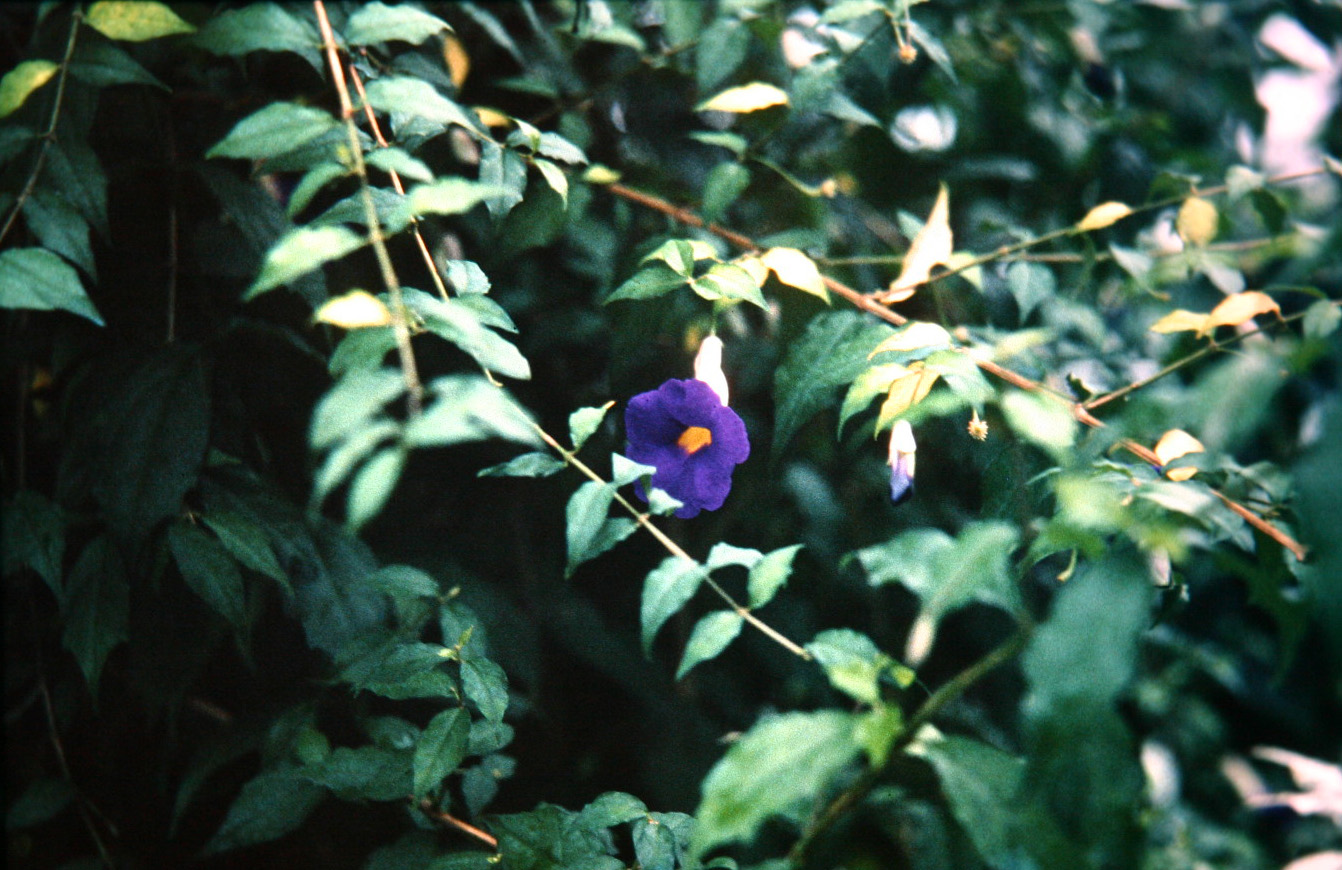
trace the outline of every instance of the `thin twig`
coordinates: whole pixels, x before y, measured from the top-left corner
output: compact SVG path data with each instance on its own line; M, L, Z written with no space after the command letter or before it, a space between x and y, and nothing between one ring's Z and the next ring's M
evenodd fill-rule
M72 14L71 27L60 69L51 117L46 129L40 137L41 142L37 156L26 183L13 204L3 226L0 230L0 243L4 240L21 210L35 188L46 160L48 150L55 140L55 133L63 105L66 83L73 53L75 49L80 24L83 19L83 12L76 8Z
M732 610L750 624L793 654L805 660L812 659L811 653L758 618L750 609L740 604L710 576L705 575L704 582L727 603ZM651 522L649 515L632 504L617 490L613 499L620 505L673 556L696 566L701 564L692 557L677 543ZM539 425L533 424L533 428L548 445L557 452L565 461L594 482L605 485L607 481L563 446Z
M351 160L359 180L369 239L376 256L383 280L391 300L392 323L404 380L407 388L407 413L412 419L422 414L423 388L419 379L400 285L388 252L373 198L356 126L353 119L354 112L331 26L322 0L313 1L327 59L339 99L342 119L346 128Z
M421 811L426 815L440 822L457 829L481 841L492 849L498 849L498 839L482 829L455 817L450 814L435 807L432 801L423 798L418 805Z
M739 232L705 221L691 210L674 205L659 197L617 183L605 186L614 194L666 215L683 224L705 230L751 253L758 253L763 249L753 239ZM1106 424L1092 414L1086 404L971 351L968 347L958 346L953 349L968 355L980 369L1023 390L1045 395L1066 405L1078 421L1091 428L1103 428ZM877 302L874 294L864 294L822 273L824 287L860 309L896 326L901 326L909 322L907 318ZM1308 553L1301 544L1269 522L1218 492L1222 499L1256 528L1267 534L1303 561ZM1124 439L1119 444L1144 461L1157 465L1162 464L1151 450L1136 442ZM1283 183L1322 174L1325 168L1270 178L1267 183ZM983 263L1029 246L1026 242L998 250L994 255L978 258ZM1071 233L1073 227L1033 239L1029 244ZM1225 187L1202 190L1202 196L1225 192ZM1142 207L1147 209L1171 203L1159 203ZM945 277L950 273L942 273L931 280Z

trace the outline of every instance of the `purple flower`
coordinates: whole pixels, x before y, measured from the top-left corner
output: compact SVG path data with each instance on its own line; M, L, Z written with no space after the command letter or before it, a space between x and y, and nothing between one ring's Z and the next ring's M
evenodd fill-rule
M891 499L894 504L900 504L912 495L914 486L916 446L912 430L907 421L899 420L893 427L890 440L888 463L891 467Z
M722 505L731 487L731 476L735 466L745 461L750 451L746 429L740 417L722 402L717 393L704 381L670 379L656 390L637 395L628 402L625 417L629 459L657 468L651 483L683 503L675 514L682 518L694 517L702 510L716 510ZM642 483L636 488L640 498L647 498Z

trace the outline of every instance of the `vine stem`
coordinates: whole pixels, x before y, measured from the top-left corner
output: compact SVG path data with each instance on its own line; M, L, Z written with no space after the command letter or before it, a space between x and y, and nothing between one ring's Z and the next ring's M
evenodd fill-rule
M757 629L793 654L804 660L812 660L810 652L758 618L751 610L738 602L710 576L705 575L704 582L727 603L731 610ZM613 498L623 508L673 556L695 565L701 564L688 554L683 548L652 522L648 514L640 510L616 490ZM605 485L607 481L537 424L532 423L533 430L570 465L594 482Z
M33 167L25 184L12 206L0 232L0 242L7 236L22 208L34 190L44 167L48 151L55 139L55 133L63 105L66 84L73 54L77 41L79 26L83 19L83 12L77 7L72 14L70 31L62 60L60 64L56 91L51 115L46 129L40 136L41 142Z
M691 210L673 204L659 197L616 182L605 186L612 194L665 215L680 223L707 231L752 254L759 254L763 248L747 235L705 220ZM1022 390L1047 396L1066 405L1077 420L1090 428L1103 428L1106 424L1092 414L1086 404L961 346L954 349L965 354L983 371ZM906 325L909 319L876 301L878 294L865 294L822 273L821 277L825 287L857 308L896 326ZM1238 515L1290 551L1302 562L1307 556L1306 548L1292 537L1256 513L1232 500L1213 488L1214 492ZM1028 242L1010 246L976 259L979 265L992 261L1048 239L1073 233L1074 229L1069 227ZM1157 466L1164 465L1150 448L1128 439L1119 442L1124 449L1146 462ZM1318 175L1328 171L1322 168L1275 177L1264 183L1284 183ZM1149 210L1182 201L1182 198L1154 203L1137 210ZM1226 192L1227 188L1222 186L1201 191L1201 195L1208 196ZM929 284L953 273L945 272L931 278ZM970 266L965 263L959 271Z
M493 849L498 849L498 839L486 831L435 807L432 801L423 798L418 805L420 810L426 815L442 823L457 829L475 838Z
M794 866L799 865L815 840L865 797L877 783L891 759L915 740L922 729L937 714L992 671L1012 660L1024 650L1033 632L1033 623L1022 622L1015 633L1004 642L941 686L922 704L897 735L887 753L885 763L871 766L823 809L807 827L789 853L788 859Z
M313 1L328 64L339 99L342 119L346 128L351 160L359 181L369 240L374 250L385 286L391 299L392 324L403 375L407 389L407 412L412 419L422 414L423 388L419 378L399 282L392 264L375 206L354 118L354 110L332 29L322 0Z

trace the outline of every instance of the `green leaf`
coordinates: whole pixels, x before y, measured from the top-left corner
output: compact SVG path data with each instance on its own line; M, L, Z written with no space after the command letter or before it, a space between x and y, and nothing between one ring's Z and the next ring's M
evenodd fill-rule
M241 56L255 51L292 52L304 58L316 69L321 69L320 36L310 22L292 14L280 4L268 2L250 4L238 9L226 10L213 15L191 39L192 43L216 55Z
M981 742L966 737L940 735L927 740L920 740L910 747L910 753L925 758L935 770L954 816L988 866L1003 870L1017 865L1018 835L1014 830L1014 802L1024 774L1025 765L1022 760Z
M973 600L1014 611L1020 606L1019 595L1007 561L1018 543L1020 534L1016 525L1002 521L988 520L969 523L955 539L938 529L922 528L903 532L885 543L857 551L856 558L867 572L872 585L900 582L921 599L924 612L935 620Z
M41 493L31 490L19 490L4 506L4 521L0 529L0 555L3 575L8 576L25 567L31 568L46 582L59 602L64 599L62 562L65 548L65 517L60 507Z
M632 795L621 792L606 792L586 806L579 814L577 823L587 829L597 831L645 817L649 811L643 801Z
M275 243L268 252L259 274L243 296L245 301L303 276L321 267L324 263L341 258L365 244L367 239L342 226L305 226L291 229Z
M780 814L797 821L807 818L836 777L856 758L861 750L855 739L854 717L832 709L810 713L790 713L762 719L731 747L704 779L690 851L694 860L710 849L733 842L750 842L767 820Z
M749 569L758 564L762 557L761 552L752 548L740 548L724 542L719 542L711 549L705 562L707 569L711 572L723 567L735 565Z
M514 733L512 727L502 722L494 722L487 720L473 720L471 726L467 754L473 756L485 755L499 750L511 743Z
M0 254L0 308L47 310L65 310L86 318L101 326L105 324L85 291L76 271L58 256L42 248L9 249Z
M566 533L568 558L565 576L570 576L581 564L604 553L631 535L638 528L635 521L624 517L608 518L609 508L616 491L616 484L589 481L577 489L570 498L566 510Z
M356 689L367 691L392 699L421 698L457 698L457 689L451 678L440 666L450 658L450 651L440 645L414 642L405 642L394 639L380 643L365 641L357 656L347 661L339 679Z
M403 296L406 304L422 318L428 330L451 342L473 357L483 368L504 376L524 380L531 377L530 365L515 345L484 325L476 307L457 298L443 299L409 288L403 288Z
M108 237L107 207L107 179L98 158L86 141L67 137L59 141L48 149L46 167L42 179L52 185L57 193L79 212L102 237Z
M598 429L614 402L612 401L601 406L580 408L569 415L569 429L574 451L580 450L587 440Z
M348 331L340 341L328 362L328 371L333 377L342 378L354 371L374 371L382 369L386 357L396 346L394 329L388 326L360 328Z
M36 59L21 62L0 80L0 118L6 117L19 109L31 94L49 81L60 68L56 63L43 59Z
M641 268L603 300L603 304L617 301L647 299L659 297L689 283L688 279L677 272L664 262L654 261Z
M83 217L61 197L44 188L38 187L23 205L23 215L28 226L43 247L65 258L81 268L88 275L97 279L96 265L90 241L89 225Z
M1014 262L1007 269L1007 282L1008 288L1016 300L1019 313L1019 323L1024 324L1037 306L1056 295L1057 286L1053 271L1040 263Z
M68 576L62 610L65 622L62 638L63 644L74 656L86 679L93 697L97 699L100 674L108 654L128 638L129 595L130 589L121 555L106 535L96 538L87 545Z
M839 419L839 432L851 417L865 410L876 397L885 395L894 381L909 374L909 369L900 363L888 363L870 367L857 375L848 388L840 410Z
M313 448L319 450L327 448L359 431L381 413L385 405L400 396L405 390L404 379L396 369L385 368L374 371L356 369L334 384L314 410L308 439Z
M803 335L793 343L786 358L775 373L775 429L772 449L776 457L801 426L822 409L833 403L836 388L853 382L868 366L867 355L894 331L891 327L871 321L854 311L824 312L812 319Z
M452 31L446 22L407 3L389 6L378 1L361 5L349 18L344 29L345 40L354 45L367 45L392 41L400 41L417 44L444 30Z
M478 656L467 656L463 655L461 659L461 676L463 693L477 708L486 719L492 722L500 722L506 710L508 699L508 683L506 675L502 668L490 659Z
M298 772L312 782L331 790L339 797L346 800L400 801L412 792L411 755L408 751L390 749L380 746L371 745L356 748L338 747L319 763L304 765Z
M514 150L502 147L490 139L481 142L481 158L478 178L481 183L499 191L486 200L486 206L495 220L502 221L523 198L527 177L527 165L523 157Z
M1049 396L1012 389L1002 396L1001 407L1008 424L1014 432L1047 452L1057 461L1062 461L1075 443L1078 434L1079 424L1067 405Z
M577 814L550 804L542 804L531 812L492 816L490 829L498 838L498 851L502 857L502 865L510 870L563 870L567 868L586 870L621 870L626 865L607 854L614 849L605 831L597 832L575 822Z
M456 103L443 95L428 82L408 77L391 76L373 80L367 86L367 102L377 111L389 114L419 118L446 129L448 125L455 124L476 135L481 135L474 118ZM482 170L481 181L489 184Z
M201 852L206 856L275 840L298 828L324 798L326 792L298 774L298 767L284 766L263 771L244 785L220 827Z
M287 575L281 567L264 529L240 514L226 510L208 510L201 514L201 519L218 538L227 551L244 566L277 581L288 592L292 593Z
M395 598L414 599L418 598L437 599L441 593L438 583L427 572L405 565L387 565L368 578L368 583Z
M720 610L706 615L698 621L687 643L675 677L678 681L695 666L720 654L739 634L744 623L744 618L741 614L727 610Z
M1324 299L1312 303L1306 310L1302 325L1305 338L1320 339L1326 338L1334 332L1342 321L1342 310L1336 301Z
M506 462L483 469L477 473L479 477L502 476L527 477L546 477L561 471L566 467L566 463L544 452L528 452Z
M206 158L219 157L262 160L291 152L322 135L338 128L338 123L328 111L288 102L278 102L267 106L237 123L225 137L206 152Z
M700 34L699 43L695 50L697 92L702 95L712 92L729 79L745 60L748 53L751 39L750 29L738 18L722 16Z
M768 307L759 286L749 272L737 265L728 263L715 263L702 275L691 280L690 285L696 294L711 301L747 301L767 311Z
M747 583L747 589L751 609L762 607L769 602L786 583L790 577L794 558L803 545L798 544L789 546L770 552L750 568Z
M537 153L548 158L573 165L586 165L589 161L582 149L557 133L551 132L542 132L536 145Z
M568 199L568 180L564 170L554 163L543 159L537 159L533 162L550 188L560 196L563 206L567 209Z
M429 723L415 748L412 764L414 794L416 798L423 798L449 775L458 768L465 757L471 729L469 716L463 708L452 708L438 713Z
M435 380L429 384L429 390L434 399L421 416L411 421L404 429L405 442L411 446L446 446L465 442L499 438L535 447L543 447L543 442L536 433L530 415L504 390L477 376L463 375L449 375Z
M100 0L90 6L84 18L85 23L113 40L144 41L175 34L195 32L195 28L181 18L166 5L150 0Z
M705 181L701 209L704 219L711 222L719 220L729 206L745 191L751 180L751 174L746 167L736 162L724 162L714 167L709 173Z
M635 821L631 827L636 859L641 870L673 870L677 853L677 844L675 835L670 827L661 823L658 819L650 815L644 819Z
M346 520L351 528L358 529L382 510L394 489L406 462L406 451L399 445L380 449L356 474L350 487Z
M70 65L70 75L88 84L99 87L121 84L146 84L166 91L170 89L119 47L109 42L88 40L79 43Z
M849 629L832 629L820 633L805 647L825 671L833 687L863 703L877 706L881 700L879 683L882 676L889 675L908 686L913 674L882 651L865 635Z
M70 805L75 795L75 789L67 779L43 778L32 782L9 808L6 818L6 830L12 832L40 824L56 816Z
M247 616L243 580L235 562L221 542L186 520L177 520L169 528L169 540L173 556L188 587L235 628L241 630L247 625Z
M642 644L645 654L650 655L653 640L662 626L691 599L709 573L700 563L677 556L668 556L646 576L642 594L640 615Z
M389 146L375 149L367 155L366 162L370 165L389 173L394 172L403 178L424 182L432 181L434 177L432 170L424 163L401 149L393 146Z
M448 260L443 263L448 283L460 294L470 296L486 294L491 290L491 283L486 275L477 263L467 260Z

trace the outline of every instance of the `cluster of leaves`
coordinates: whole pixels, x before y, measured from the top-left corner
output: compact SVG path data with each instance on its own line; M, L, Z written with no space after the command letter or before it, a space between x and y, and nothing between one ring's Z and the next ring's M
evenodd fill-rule
M1342 482L1336 385L1342 238L1335 159L1279 176L1253 168L1235 142L1262 131L1255 34L1274 21L1261 3L1009 5L899 0L328 4L176 9L152 0L5 9L14 57L0 83L0 299L6 331L3 569L6 585L7 830L18 866L293 863L375 868L978 867L1271 867L1342 843L1327 820L1270 815L1267 759L1338 758L1342 550L1331 530ZM725 339L732 400L756 445L722 511L678 522L677 503L623 454L616 406L669 377L688 377L693 350L710 330ZM918 434L918 495L892 507L882 436L904 422ZM1318 7L1291 24L1327 46L1342 33L1338 11Z

